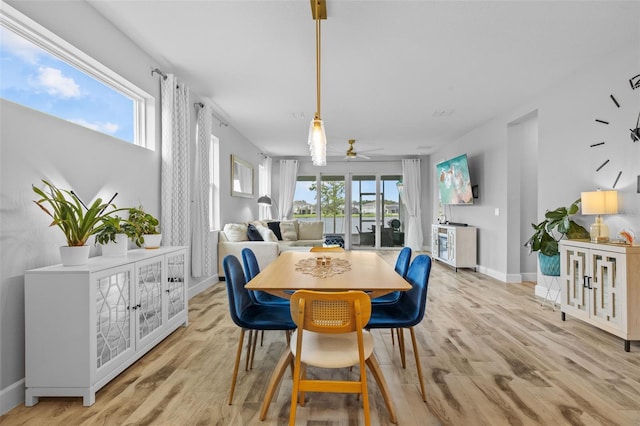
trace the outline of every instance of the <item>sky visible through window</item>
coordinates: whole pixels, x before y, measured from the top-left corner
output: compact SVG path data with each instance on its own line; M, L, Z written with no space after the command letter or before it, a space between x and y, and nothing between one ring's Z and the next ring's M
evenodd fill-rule
M134 144L134 104L133 100L54 56L20 36L0 25L0 97L129 142Z

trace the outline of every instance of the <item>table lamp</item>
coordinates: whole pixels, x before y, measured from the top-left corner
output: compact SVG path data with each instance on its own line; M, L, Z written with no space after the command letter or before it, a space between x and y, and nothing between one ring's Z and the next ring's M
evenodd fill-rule
M590 232L591 242L598 243L609 242L609 228L602 220L602 215L607 214L618 214L618 196L617 191L613 190L604 191L598 190L599 191L581 192L581 198L582 214L589 215L597 215L595 222L590 227Z

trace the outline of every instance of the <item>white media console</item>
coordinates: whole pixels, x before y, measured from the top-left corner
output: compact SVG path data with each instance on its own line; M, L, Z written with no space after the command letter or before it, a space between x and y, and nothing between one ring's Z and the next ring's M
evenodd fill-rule
M450 224L432 224L432 258L447 264L455 268L473 268L475 271L477 264L477 228L470 226L458 226Z

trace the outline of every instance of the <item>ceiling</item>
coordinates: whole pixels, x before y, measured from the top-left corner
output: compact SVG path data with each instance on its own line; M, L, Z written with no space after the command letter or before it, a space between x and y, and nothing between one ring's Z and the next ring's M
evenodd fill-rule
M345 155L348 139L356 139L357 152L379 149L369 157L428 154L500 114L531 100L535 95L586 67L602 56L626 46L636 54L640 48L640 1L423 1L327 0L328 19L322 23L322 116L327 134L329 155ZM309 0L279 1L230 1L202 0L196 1L88 0L97 10L156 60L164 72L174 73L198 95L197 101L210 102L221 116L262 151L273 156L308 156L307 133L316 108L315 65L315 28Z

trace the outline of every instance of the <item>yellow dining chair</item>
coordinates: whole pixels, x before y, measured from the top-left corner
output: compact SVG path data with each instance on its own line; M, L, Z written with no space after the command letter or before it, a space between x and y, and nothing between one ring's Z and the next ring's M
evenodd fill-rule
M310 252L343 252L345 251L343 247L337 246L315 246L311 247Z
M358 393L362 395L365 424L370 425L370 412L366 376L366 365L373 363L370 367L374 373L377 365L373 352L373 338L370 332L363 329L369 319L371 312L371 304L369 296L359 291L337 292L321 292L301 290L294 293L291 299L291 316L298 328L290 340L290 347L295 360L294 367L293 384L289 425L294 426L298 399L303 406L306 392ZM359 365L359 380L319 380L306 378L306 365L331 369L348 367Z

